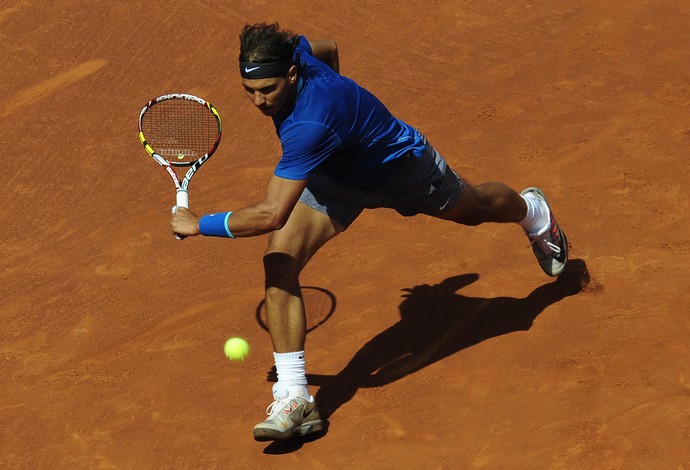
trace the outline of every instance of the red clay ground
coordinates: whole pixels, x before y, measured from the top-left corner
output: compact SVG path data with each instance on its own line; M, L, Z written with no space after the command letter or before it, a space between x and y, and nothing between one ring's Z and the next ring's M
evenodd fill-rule
M223 2L64 1L7 0L0 10L0 136L5 152L5 203L1 209L0 468L376 468L521 468L690 469L690 297L687 278L690 225L687 194L690 135L690 5L686 0L609 2L489 1ZM175 91L196 93L212 101L223 114L225 133L219 152L192 182L191 207L201 212L238 208L259 198L280 152L272 127L244 98L236 71L237 37L243 23L271 20L314 38L335 38L340 45L342 71L379 95L398 116L418 126L461 174L474 182L500 180L518 189L531 185L543 187L572 243L572 269L557 283L541 273L519 228L512 226L461 227L423 217L404 219L387 210L366 212L350 230L323 249L308 268L302 282L333 294L336 310L308 336L308 372L331 429L322 439L290 445L254 443L250 431L270 401L271 342L256 317L262 294L261 258L266 239L174 241L167 228L173 196L169 179L142 150L135 131L140 106L157 94ZM231 363L222 356L223 340L235 334L247 338L253 349L246 363ZM326 307L312 306L311 317L327 313L329 297L321 291ZM580 293L575 292L586 269L592 278Z

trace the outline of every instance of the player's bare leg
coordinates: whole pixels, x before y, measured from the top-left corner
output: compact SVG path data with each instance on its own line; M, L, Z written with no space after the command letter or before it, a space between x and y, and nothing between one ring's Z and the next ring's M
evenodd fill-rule
M299 203L293 211L286 225L279 231L271 234L264 260L266 280L266 295L265 302L268 326L273 344L278 380L273 389L274 401L267 411L268 418L254 427L254 437L258 440L284 439L297 435L306 435L320 431L323 426L314 401L307 391L304 355L306 335L306 316L299 281L299 275L302 269L319 248L344 229L326 215ZM278 413L284 409L289 413Z
M266 280L266 306L268 326L275 352L279 353L303 350L306 336L306 320L299 282L299 275L302 269L321 246L344 229L327 216L302 204L297 204L285 226L281 230L270 234L269 244L264 257L264 265Z
M439 216L440 218L457 222L466 225L477 225L487 222L520 222L525 216L527 212L527 206L525 200L515 191L503 183L493 182L473 186L464 181L464 186L462 196L452 209Z
M462 196L453 208L439 217L466 225L478 225L485 222L514 222L520 224L529 238L535 255L543 271L550 276L557 276L563 272L568 258L568 244L565 235L557 223L542 191L537 188L527 188L519 194L504 184L494 182L473 186L465 182Z

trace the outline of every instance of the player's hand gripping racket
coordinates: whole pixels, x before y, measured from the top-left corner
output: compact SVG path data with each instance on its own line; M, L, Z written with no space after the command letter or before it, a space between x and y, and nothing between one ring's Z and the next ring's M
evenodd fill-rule
M210 103L198 97L187 94L167 94L149 101L142 109L139 116L139 138L148 154L160 165L164 168L171 177L176 187L176 204L172 209L174 214L176 207L188 207L188 186L195 173L215 153L220 141L222 128L220 114ZM189 167L182 181L174 167Z

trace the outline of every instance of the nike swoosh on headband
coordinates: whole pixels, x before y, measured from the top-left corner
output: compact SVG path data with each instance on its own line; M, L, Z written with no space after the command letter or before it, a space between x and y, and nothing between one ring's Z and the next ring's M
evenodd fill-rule
M293 58L289 58L283 60L261 63L240 61L239 68L241 76L246 79L259 79L285 76L293 64Z

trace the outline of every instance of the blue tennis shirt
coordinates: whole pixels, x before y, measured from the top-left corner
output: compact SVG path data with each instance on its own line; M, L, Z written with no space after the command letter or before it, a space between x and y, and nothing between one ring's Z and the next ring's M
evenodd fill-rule
M307 179L314 171L319 171L344 184L358 188L371 188L385 181L390 170L385 164L410 152L417 157L423 156L425 146L420 135L413 127L394 117L382 103L372 94L352 80L337 73L328 66L314 57L308 41L302 36L295 52L302 64L299 91L293 107L286 113L279 113L272 117L280 140L283 154L273 173L282 178L296 180Z

